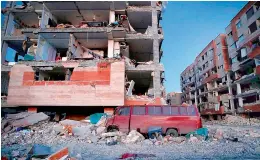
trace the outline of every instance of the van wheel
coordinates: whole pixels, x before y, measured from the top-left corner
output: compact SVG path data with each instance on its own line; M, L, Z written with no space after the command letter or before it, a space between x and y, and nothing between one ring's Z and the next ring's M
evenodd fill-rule
M168 129L166 133L166 135L170 135L172 137L178 137L178 133L176 129Z
M114 126L110 126L109 128L108 126L107 132L114 132L119 131L118 127Z

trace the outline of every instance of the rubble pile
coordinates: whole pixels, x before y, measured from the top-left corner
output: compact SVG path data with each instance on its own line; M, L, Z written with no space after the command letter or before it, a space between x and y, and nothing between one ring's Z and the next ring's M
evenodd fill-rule
M240 116L238 116L226 115L224 119L224 122L228 124L241 125L251 125L249 124L254 125L260 125L260 120L255 118L250 118L250 123L248 118L244 118Z
M197 145L206 143L233 143L238 142L244 139L256 138L260 138L260 130L246 129L242 127L238 128L230 128L226 129L220 128L217 129L211 126L206 126L206 128L201 128L184 136L174 137L161 135L161 132L154 134L153 137L145 138L142 134L135 130L131 130L128 134L119 131L107 132L105 125L107 120L107 115L102 115L93 125L93 119L78 121L66 119L59 122L50 122L48 116L43 113L38 114L36 113L21 113L17 114L7 115L5 119L2 120L2 141L2 147L17 145L26 146L31 145L40 144L52 147L61 144L81 143L98 146L136 145L143 146L155 146L184 145ZM20 150L11 153L13 157L19 157L26 156ZM227 121L230 123L234 123L234 119L228 117ZM10 127L11 129L7 131L6 127ZM239 123L243 123L242 119Z
M208 121L204 120L205 123L208 124L213 124L230 125L243 126L243 125L260 126L260 119L254 118L250 118L250 121L249 118L246 118L239 116L226 115L223 119L224 120L214 120Z

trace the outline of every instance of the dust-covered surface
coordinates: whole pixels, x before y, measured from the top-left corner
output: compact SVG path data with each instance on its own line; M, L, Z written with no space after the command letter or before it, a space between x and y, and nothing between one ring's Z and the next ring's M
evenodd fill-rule
M214 125L212 124L227 125L231 125L242 126L246 125L255 126L260 126L260 120L259 116L258 118L246 118L239 116L225 115L227 116L223 117L223 120L219 120L205 121L204 124L210 124Z
M194 143L187 141L180 143L182 144L174 143L168 143L157 146L151 143L147 143L147 141L139 142L136 144L118 144L109 146L103 141L95 143L88 143L87 139L73 136L65 137L58 135L52 130L54 123L48 123L48 125L42 124L37 131L31 132L22 131L13 133L9 135L2 136L2 142L1 151L2 155L11 155L16 153L12 151L19 151L19 156L24 157L32 145L36 143L51 146L53 151L56 151L66 146L69 146L70 155L79 159L114 159L118 158L125 153L144 153L155 154L156 158L148 158L151 159L201 159L205 158L210 159L260 159L260 140L259 136L260 132L260 128L250 127L251 126L244 127L214 126L210 125L206 126L209 130L210 135L215 129L221 129L224 133L232 135L223 135L230 137L234 136L238 138L238 142L232 142L232 141L223 139L219 140L215 140L211 139L207 141L199 141Z
M16 159L26 157L28 152L34 144L41 144L51 147L53 153L65 147L69 147L70 156L79 159L93 159L97 160L112 159L116 159L125 153L133 153L152 154L156 156L147 158L145 159L260 159L260 127L247 125L242 126L228 125L222 125L216 124L212 125L204 124L204 128L207 128L208 132L208 138L205 140L203 136L194 135L189 138L183 136L175 138L168 136L163 137L161 136L156 139L146 139L140 134L134 130L127 135L120 132L111 132L107 133L103 126L104 118L100 118L102 119L95 125L67 120L58 122L41 121L41 122L20 130L14 130L14 127L11 131L2 132L1 151L2 155L11 158L16 157ZM9 126L5 124L1 131L5 130ZM2 122L7 123L2 120Z

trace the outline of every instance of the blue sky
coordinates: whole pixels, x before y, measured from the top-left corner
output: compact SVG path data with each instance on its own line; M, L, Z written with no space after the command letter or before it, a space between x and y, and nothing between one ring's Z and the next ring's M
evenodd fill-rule
M180 74L186 67L192 63L197 55L203 50L206 45L220 33L224 33L225 29L232 19L247 2L243 2L238 2L168 2L165 12L163 14L163 19L161 23L163 27L164 35L164 40L162 45L164 54L162 58L162 62L165 68L165 74L166 78L165 85L167 92L180 91ZM15 51L10 49L7 59L11 61L13 60ZM1 16L1 22L3 25L3 16ZM2 7L6 3L2 1Z
M217 37L219 33L225 33L225 29L229 24L231 20L247 2L168 2L166 9L163 15L163 19L161 23L164 31L163 52L162 62L165 68L165 74L166 80L164 84L167 92L180 91L180 75L183 70L194 61L196 56L206 47L209 42Z

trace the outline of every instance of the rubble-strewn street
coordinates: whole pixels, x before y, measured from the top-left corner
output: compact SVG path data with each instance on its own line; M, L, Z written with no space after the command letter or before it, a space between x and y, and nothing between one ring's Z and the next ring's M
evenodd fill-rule
M58 123L44 120L37 124L18 130L14 130L2 134L2 156L26 157L28 152L34 144L41 144L51 147L52 153L65 147L69 147L70 156L80 159L113 159L120 158L123 153L134 153L149 154L155 156L146 159L214 159L236 159L256 159L260 157L260 127L254 126L250 126L220 125L216 124L212 125L204 125L203 127L208 129L208 138L205 140L203 136L199 135L194 135L188 138L184 136L173 138L168 136L162 137L159 136L157 139L144 139L144 137L135 130L131 131L128 135L120 132L111 132L105 133L103 125L105 119L103 116L97 124L91 124L86 120L81 121L65 120Z

